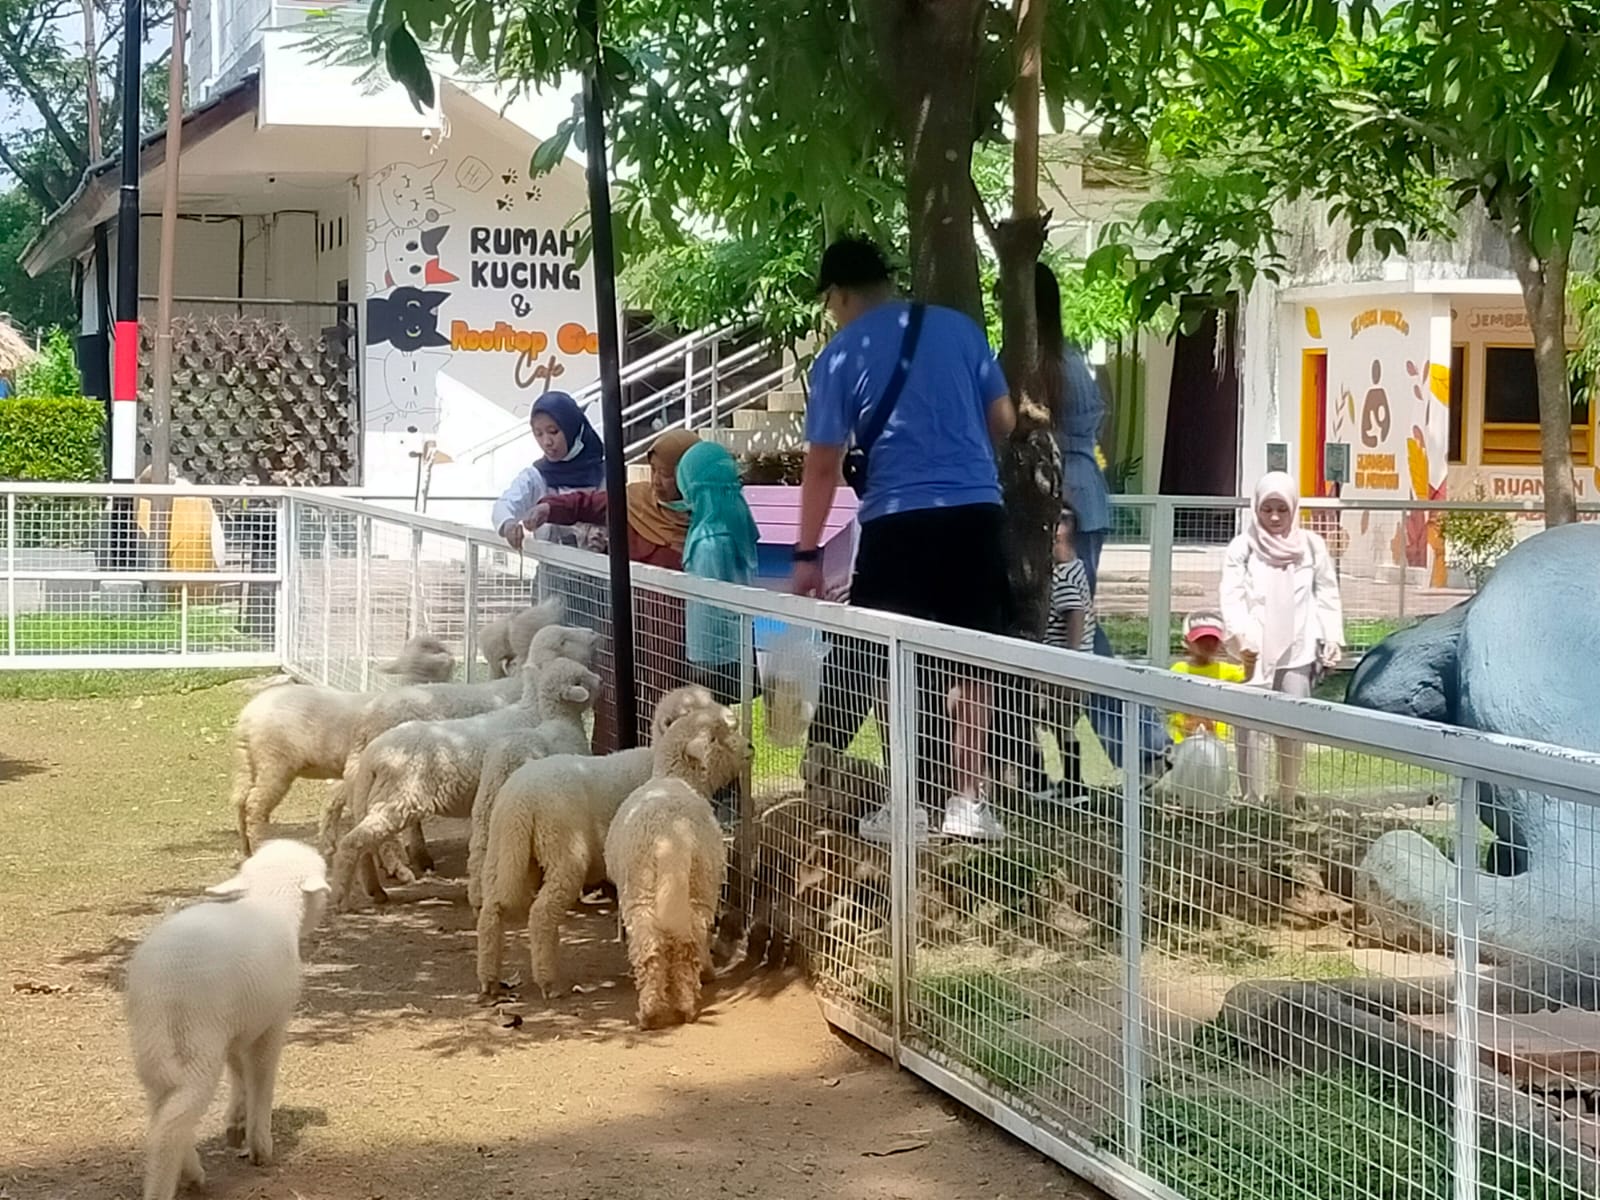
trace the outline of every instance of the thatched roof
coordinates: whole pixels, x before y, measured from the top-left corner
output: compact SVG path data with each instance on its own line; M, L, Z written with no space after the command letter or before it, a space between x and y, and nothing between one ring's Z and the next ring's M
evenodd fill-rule
M37 355L24 336L13 327L5 314L0 314L0 374L13 378L16 371L35 360Z

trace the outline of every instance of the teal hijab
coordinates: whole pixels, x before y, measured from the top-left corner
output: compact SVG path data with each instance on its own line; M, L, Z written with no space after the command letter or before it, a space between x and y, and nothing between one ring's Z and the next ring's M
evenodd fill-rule
M683 549L685 570L692 574L734 583L748 583L755 573L759 532L743 493L737 463L728 450L717 442L703 441L690 448L679 461L676 471L677 486L690 510L690 523Z

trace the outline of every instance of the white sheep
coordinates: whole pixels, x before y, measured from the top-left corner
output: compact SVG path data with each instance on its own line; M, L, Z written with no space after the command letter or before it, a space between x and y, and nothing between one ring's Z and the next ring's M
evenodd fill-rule
M232 799L236 811L242 856L248 857L296 778L341 779L355 726L363 709L375 698L373 693L352 693L329 687L285 683L258 693L243 708L235 724L236 768ZM407 642L396 659L377 668L410 684L449 680L456 664L453 656L436 637L418 636Z
M326 801L319 829L319 845L331 856L339 838L348 828L345 813L351 778L366 747L384 733L408 721L444 720L470 716L515 704L521 695L521 679L513 677L476 684L437 684L396 689L377 696L365 705L350 736L350 752L343 767L343 781L334 788ZM431 869L432 864L418 825L405 830L409 863L402 863L392 843L386 843L383 854L385 866L403 882L409 882L414 871ZM557 623L563 610L561 600L554 599L516 614L522 619L518 629L531 628L530 641L542 630ZM531 643L523 642L524 658Z
M520 738L503 739L483 763L483 772L478 781L478 793L472 801L472 832L467 848L467 902L476 910L483 910L483 881L490 842L490 821L497 797L523 765L537 758L551 758L559 755L588 757L590 746L554 747L541 754L517 758L525 745ZM679 717L718 702L707 689L692 683L665 694L658 702L650 723L651 742L659 738ZM634 762L648 763L648 750L637 750ZM495 951L496 972L499 968L499 950ZM493 775L502 773L502 778L494 781Z
M565 755L536 760L520 767L493 798L476 886L481 900L478 924L478 970L481 998L492 999L500 992L505 919L511 912L526 914L533 982L549 997L555 982L561 919L586 887L604 881L604 841L612 817L625 798L652 775L653 750L640 747L600 757ZM652 722L652 740L659 745L688 717L716 703L703 687L687 686L665 694L658 703Z
M726 857L721 828L711 805L711 794L739 776L753 751L733 712L718 706L685 717L655 749L652 778L632 793L617 811L605 840L605 870L618 889L618 904L638 997L638 1023L645 1030L691 1021L698 1015L702 979L711 973L710 933L726 873Z
M589 706L599 694L600 679L586 669L596 639L592 631L548 626L535 638L551 652L542 658L537 644L522 669L523 697L512 707L448 721L410 722L382 735L367 748L349 785L348 814L357 824L338 841L332 868L333 903L347 907L352 873L380 843L427 816L469 816L487 748L504 736L536 727L541 712L560 713L573 704ZM374 870L363 866L366 889L377 902L385 899Z
M544 615L544 606L533 606L497 618L481 627L478 633L478 645L480 653L488 666L491 679L507 677L526 658L532 637L549 621Z
M323 859L313 848L287 839L265 841L232 878L206 890L218 899L189 906L162 921L134 952L127 969L126 1010L135 1066L150 1105L143 1200L172 1200L180 1178L201 1185L205 1176L195 1145L195 1132L226 1068L231 1095L227 1111L227 1141L257 1165L269 1164L272 1154L270 1119L278 1063L301 983L300 939L320 920L328 887Z

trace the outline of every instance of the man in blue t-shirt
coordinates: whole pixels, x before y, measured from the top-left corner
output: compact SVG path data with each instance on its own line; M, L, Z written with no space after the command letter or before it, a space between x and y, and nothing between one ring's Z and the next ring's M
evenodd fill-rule
M860 534L850 603L994 634L1003 631L1009 606L1000 488L993 444L1009 435L1016 418L1005 380L980 326L958 311L935 306L924 307L913 353L905 354L913 307L895 296L887 260L872 242L848 237L829 246L822 260L817 292L839 331L816 358L810 378L799 539L795 553L795 591L819 596L823 582L817 549L847 451L892 386L892 408L869 452L859 515ZM943 833L993 841L1005 833L983 799L983 750L987 735L986 687L970 680L946 688L919 678L918 699L954 716L954 738L943 737L943 711L919 719L919 761L936 765L953 750L953 792L945 802ZM884 679L887 671L867 653L840 653L835 648L810 740L843 751L853 739L873 698L864 681ZM863 818L862 836L886 840L889 824L887 810ZM925 831L927 816L919 807L917 832ZM904 357L903 380L894 379Z

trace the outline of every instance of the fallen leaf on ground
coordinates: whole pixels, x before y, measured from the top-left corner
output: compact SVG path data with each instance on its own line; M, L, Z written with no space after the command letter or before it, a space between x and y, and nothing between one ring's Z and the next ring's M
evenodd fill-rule
M911 1152L925 1148L931 1144L928 1140L913 1138L899 1138L887 1143L883 1146L863 1151L861 1156L870 1157L887 1157Z

